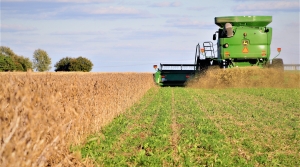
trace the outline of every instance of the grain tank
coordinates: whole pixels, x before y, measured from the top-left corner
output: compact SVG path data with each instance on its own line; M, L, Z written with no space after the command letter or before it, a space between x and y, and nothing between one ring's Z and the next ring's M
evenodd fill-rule
M217 44L215 45L211 42L204 42L203 44L202 53L199 44L196 50L195 62L199 70L210 68L211 66L215 68L218 67L222 68L245 67L253 66L262 67L274 67L283 68L283 63L282 59L274 59L270 64L270 55L271 51L270 47L272 39L272 28L267 25L272 22L272 16L227 16L223 17L215 17L215 23L219 28L213 35L213 40L217 40ZM278 53L282 50L278 48Z

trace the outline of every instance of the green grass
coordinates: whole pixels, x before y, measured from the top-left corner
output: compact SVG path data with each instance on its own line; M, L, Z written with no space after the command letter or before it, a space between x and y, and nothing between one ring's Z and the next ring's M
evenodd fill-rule
M288 73L292 73L299 74L300 72L300 70L286 70L283 72Z
M72 149L81 152L82 157L94 159L96 166L300 166L300 89L270 89L266 88L254 89L200 89L178 88L153 88L146 94L142 100L131 108L124 114L119 116L110 124L103 128L100 132L89 137L84 145Z

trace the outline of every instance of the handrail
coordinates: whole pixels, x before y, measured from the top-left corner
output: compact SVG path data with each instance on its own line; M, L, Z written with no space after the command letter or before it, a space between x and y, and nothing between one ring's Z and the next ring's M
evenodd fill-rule
M161 66L196 66L196 64L161 64Z
M196 66L198 65L195 64L160 64L160 69L163 70L183 70L182 66L183 67L192 67L194 71L195 69L196 71ZM163 69L163 67L180 67L180 69Z
M284 70L300 70L300 64L284 64Z
M200 45L199 42L196 46L195 59L195 65L197 62L197 58L199 57L200 59Z

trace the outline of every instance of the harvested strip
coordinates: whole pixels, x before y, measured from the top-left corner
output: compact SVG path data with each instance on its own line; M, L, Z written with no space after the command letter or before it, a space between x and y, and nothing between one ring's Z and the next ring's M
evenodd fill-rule
M177 112L175 106L174 94L174 90L172 90L172 122L171 126L172 130L171 145L173 149L172 155L173 161L174 159L174 164L171 164L174 166L178 166L181 161L181 159L179 155L178 145L178 141L180 137L179 136L179 130L180 126L177 122L178 113Z

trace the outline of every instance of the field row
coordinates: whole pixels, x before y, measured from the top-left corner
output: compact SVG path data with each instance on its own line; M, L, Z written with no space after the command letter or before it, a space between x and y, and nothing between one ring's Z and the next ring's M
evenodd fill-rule
M201 89L179 88L152 88L142 100L125 113L116 118L112 123L105 127L99 132L89 137L83 146L71 147L73 151L90 158L99 166L216 166L275 166L279 165L288 166L299 166L300 153L300 115L299 111L300 105L300 89L269 89L265 88L255 89Z

